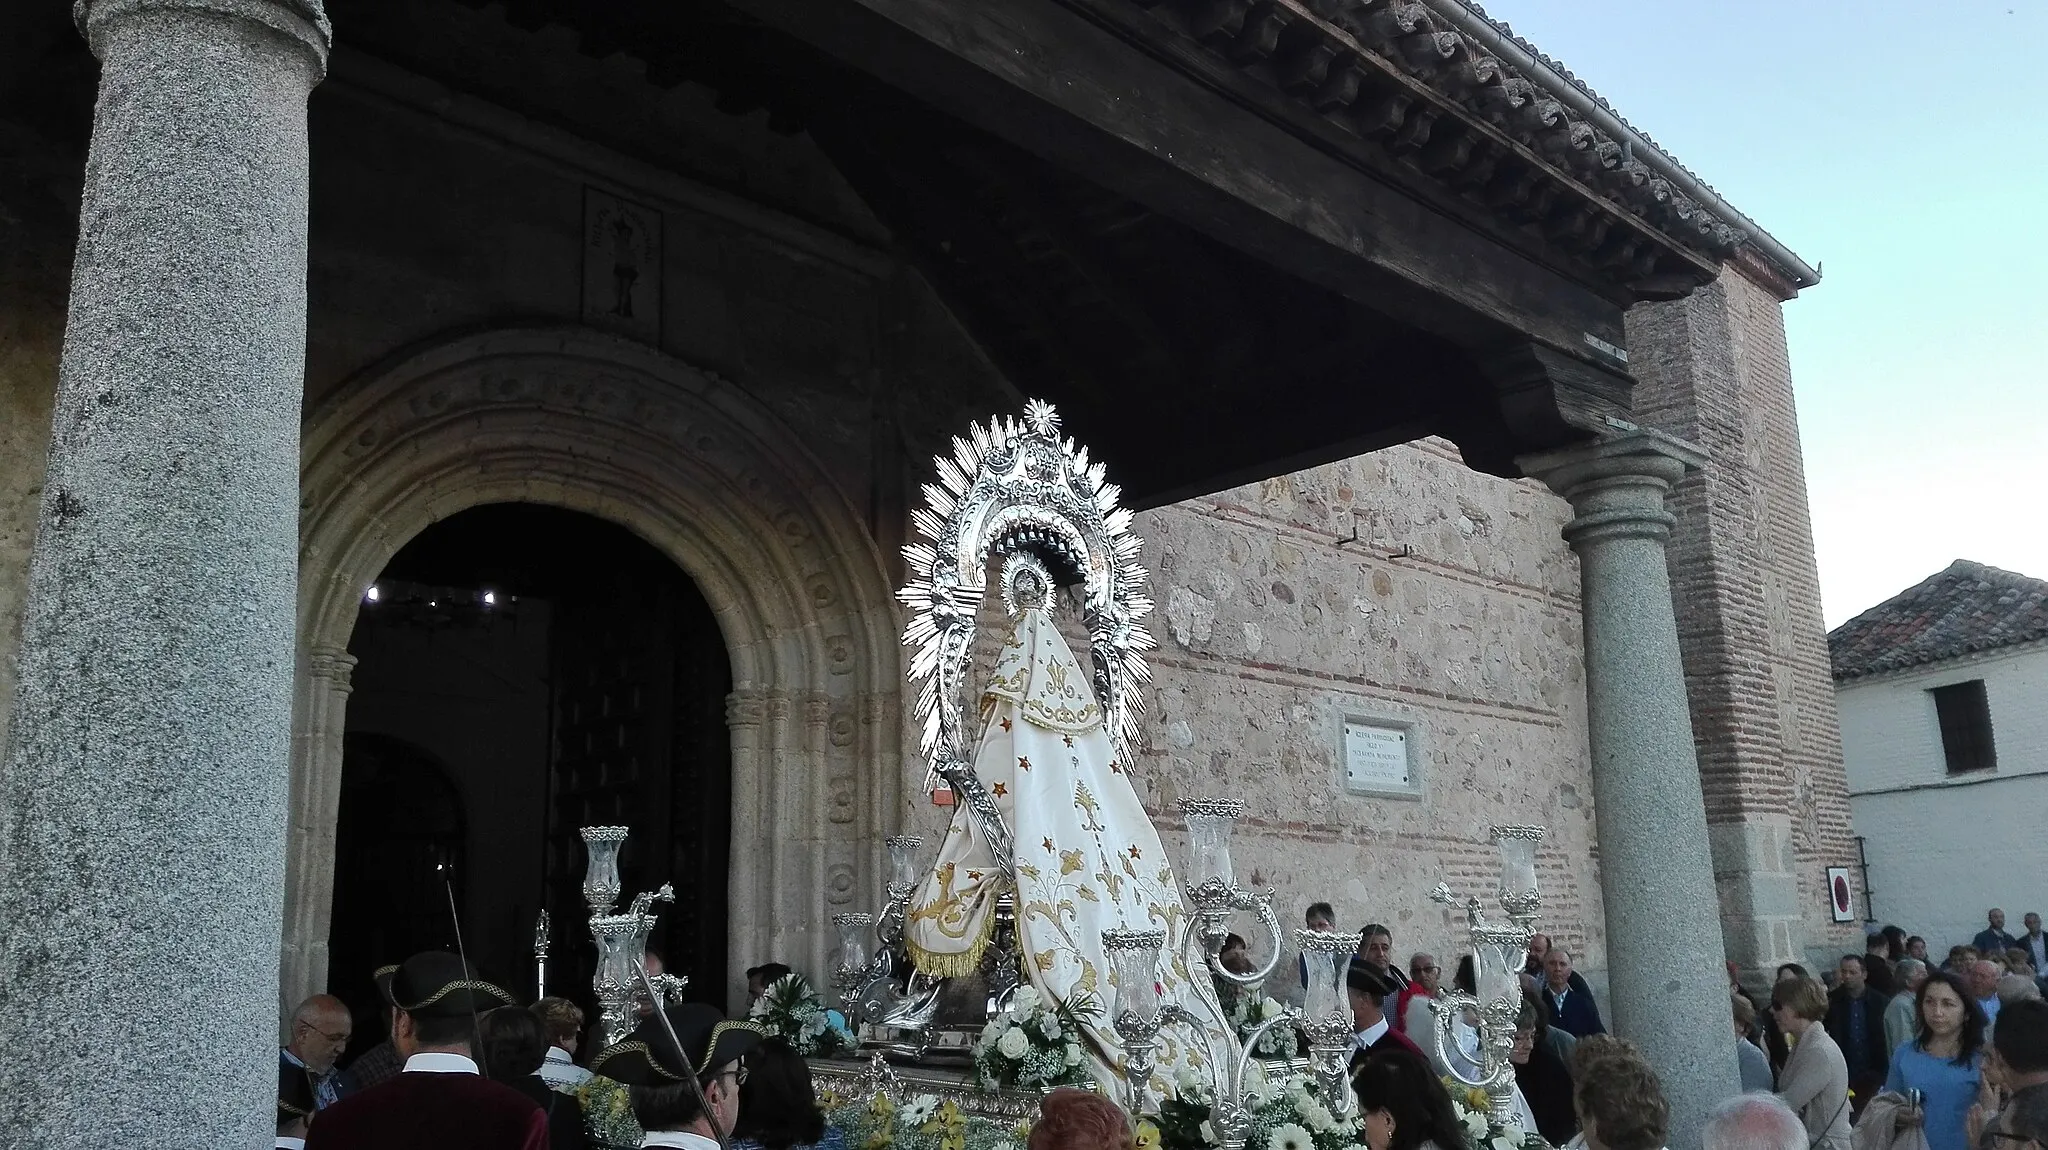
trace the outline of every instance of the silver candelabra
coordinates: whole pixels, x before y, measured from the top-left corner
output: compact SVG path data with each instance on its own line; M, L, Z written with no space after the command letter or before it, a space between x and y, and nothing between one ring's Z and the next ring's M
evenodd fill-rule
M657 903L674 901L674 887L665 883L657 890L636 895L626 914L611 914L621 890L617 859L630 831L626 827L610 826L580 828L587 850L587 867L582 889L592 913L588 923L599 954L593 984L600 1005L602 1035L605 1046L622 1041L636 1023L648 937L659 918L651 911ZM660 1000L652 1004L658 1011L687 985L687 978L665 973L650 980Z
M1186 893L1192 908L1192 927L1185 940L1193 970L1203 970L1229 985L1250 986L1263 982L1278 964L1283 939L1270 892L1255 893L1237 884L1229 851L1234 825L1247 809L1241 801L1226 799L1188 799L1180 803L1190 840ZM1215 1120L1225 1150L1241 1150L1251 1131L1251 1110L1245 1103L1245 1075L1261 1042L1277 1027L1300 1033L1309 1045L1311 1065L1323 1103L1340 1119L1354 1110L1346 1072L1353 1045L1353 1021L1344 990L1344 977L1362 936L1299 931L1293 937L1309 974L1304 1006L1286 1008L1245 1036L1234 1061L1209 1064ZM1103 944L1117 971L1118 993L1113 1024L1125 1048L1125 1105L1135 1114L1151 1110L1150 1080L1161 1028L1178 1022L1199 1029L1202 1022L1181 1006L1160 1001L1155 984L1165 937L1163 931L1103 931ZM1220 961L1232 914L1254 913L1268 937L1268 956L1263 966L1245 975L1231 971ZM1233 1025L1220 1008L1214 1024L1227 1033Z
M1489 1123L1499 1129L1515 1120L1513 1064L1510 1059L1522 1006L1521 972L1541 899L1537 888L1535 860L1537 847L1547 834L1541 826L1505 825L1490 827L1489 836L1501 853L1502 879L1495 896L1509 923L1503 926L1485 921L1480 898L1474 896L1459 904L1446 883L1439 883L1429 897L1444 905L1463 905L1473 961L1474 992L1444 990L1435 1002L1436 1020L1434 1039L1439 1057L1459 1082L1484 1090L1489 1098ZM1461 1019L1468 1019L1478 1037L1478 1051L1469 1061L1477 1073L1466 1072L1455 1030Z

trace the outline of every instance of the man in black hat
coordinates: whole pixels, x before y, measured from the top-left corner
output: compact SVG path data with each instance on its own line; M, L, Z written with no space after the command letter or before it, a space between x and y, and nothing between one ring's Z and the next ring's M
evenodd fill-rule
M477 1018L484 1012L513 1001L504 990L471 977L460 957L446 952L429 950L378 976L379 988L393 1009L392 1043L406 1060L402 1074L323 1109L307 1137L307 1150L435 1150L456 1145L471 1150L548 1150L547 1117L534 1102L505 1085L483 1078L471 1054Z
M1421 1048L1400 1030L1392 1026L1384 1011L1385 1002L1399 993L1400 987L1389 978L1384 970L1363 956L1354 956L1350 962L1346 977L1347 994L1354 1025L1354 1066L1370 1052L1391 1048L1401 1049L1424 1058Z
M636 1116L645 1133L641 1147L675 1147L690 1150L719 1150L720 1139L731 1133L738 1112L739 1089L747 1074L739 1059L759 1045L766 1033L757 1023L725 1020L717 1009L699 1002L667 1007L668 1028L658 1016L643 1021L625 1040L601 1052L590 1066L593 1072L627 1085ZM682 1049L669 1036L671 1026Z

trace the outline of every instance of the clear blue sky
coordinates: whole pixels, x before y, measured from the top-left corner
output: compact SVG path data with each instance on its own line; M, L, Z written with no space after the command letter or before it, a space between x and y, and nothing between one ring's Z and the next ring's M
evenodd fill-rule
M1653 0L1492 0L1486 10L1568 67L1723 196L1810 263L1823 263L1824 281L1785 306L1827 625L1834 626L1962 557L2048 579L2048 160L2048 85L2039 69L2048 43L2048 1L1722 0L1703 5Z

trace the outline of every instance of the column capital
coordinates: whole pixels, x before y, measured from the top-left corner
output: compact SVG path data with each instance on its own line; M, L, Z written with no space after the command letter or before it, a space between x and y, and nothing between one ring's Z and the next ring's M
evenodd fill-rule
M332 39L332 27L324 11L323 0L74 0L73 18L97 58L105 59L104 34L114 26L130 18L157 12L177 16L202 16L249 22L270 30L303 47L314 67L315 80L324 76Z
M1628 425L1583 445L1519 458L1517 464L1524 474L1541 481L1570 502L1576 514L1562 533L1575 548L1600 538L1641 537L1664 539L1675 519L1663 506L1668 490L1689 472L1703 469L1709 460L1701 448L1663 432Z
M344 648L324 645L313 645L306 650L306 661L307 673L311 678L328 680L338 689L345 693L352 691L352 673L359 660Z

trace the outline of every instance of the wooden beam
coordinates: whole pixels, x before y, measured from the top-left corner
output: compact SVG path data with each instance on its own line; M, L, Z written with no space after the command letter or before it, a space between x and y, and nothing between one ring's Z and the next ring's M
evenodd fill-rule
M1262 260L1403 321L1476 350L1517 339L1536 341L1570 358L1586 357L1587 336L1618 347L1624 343L1621 306L1286 131L1051 0L730 0L734 6L866 74Z

